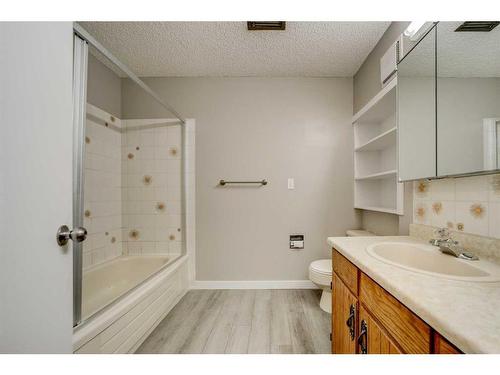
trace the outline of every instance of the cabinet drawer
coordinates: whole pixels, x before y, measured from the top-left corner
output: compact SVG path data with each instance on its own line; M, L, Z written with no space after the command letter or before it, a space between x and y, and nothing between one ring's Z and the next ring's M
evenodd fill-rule
M361 273L359 289L360 287L359 300L386 329L391 336L395 339L398 344L405 353L431 353L431 328L422 320L367 276L363 273Z
M336 250L334 248L333 253L333 270L339 277L354 295L358 296L358 268L354 265Z

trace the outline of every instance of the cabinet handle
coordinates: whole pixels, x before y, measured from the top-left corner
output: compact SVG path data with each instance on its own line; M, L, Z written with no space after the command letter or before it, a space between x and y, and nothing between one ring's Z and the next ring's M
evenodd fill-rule
M361 350L361 354L368 354L367 346L368 332L368 328L366 323L364 319L361 322L361 327L360 334L358 338L358 346L359 344Z
M355 307L352 303L350 306L350 313L348 318L346 322L346 324L349 328L349 331L351 340L352 342L355 338Z

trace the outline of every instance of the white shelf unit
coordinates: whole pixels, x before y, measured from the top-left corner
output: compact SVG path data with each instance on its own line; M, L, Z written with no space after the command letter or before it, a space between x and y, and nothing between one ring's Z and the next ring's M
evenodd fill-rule
M397 135L396 112L396 95L397 77L390 82L358 112L352 118L354 134L354 176L355 208L360 209L400 215L404 213L403 206L404 188L403 184L398 182L397 175Z

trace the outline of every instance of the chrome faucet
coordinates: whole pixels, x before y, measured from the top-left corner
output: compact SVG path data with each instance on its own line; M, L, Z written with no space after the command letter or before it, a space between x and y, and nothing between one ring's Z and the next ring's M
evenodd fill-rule
M441 228L435 231L439 238L432 239L428 242L433 246L437 246L441 252L461 259L470 260L479 260L479 258L472 253L467 251L459 245L458 241L453 240L450 236L449 230L446 228Z

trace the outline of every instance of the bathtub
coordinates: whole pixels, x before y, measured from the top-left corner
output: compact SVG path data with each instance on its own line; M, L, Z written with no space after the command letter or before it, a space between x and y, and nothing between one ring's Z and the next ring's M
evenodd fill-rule
M182 297L188 289L188 279L187 256L171 255L143 255L139 256L122 256L94 267L84 272L83 276L82 299L82 312L83 322L74 328L73 341L73 349L75 353L127 353L134 352L151 332Z

